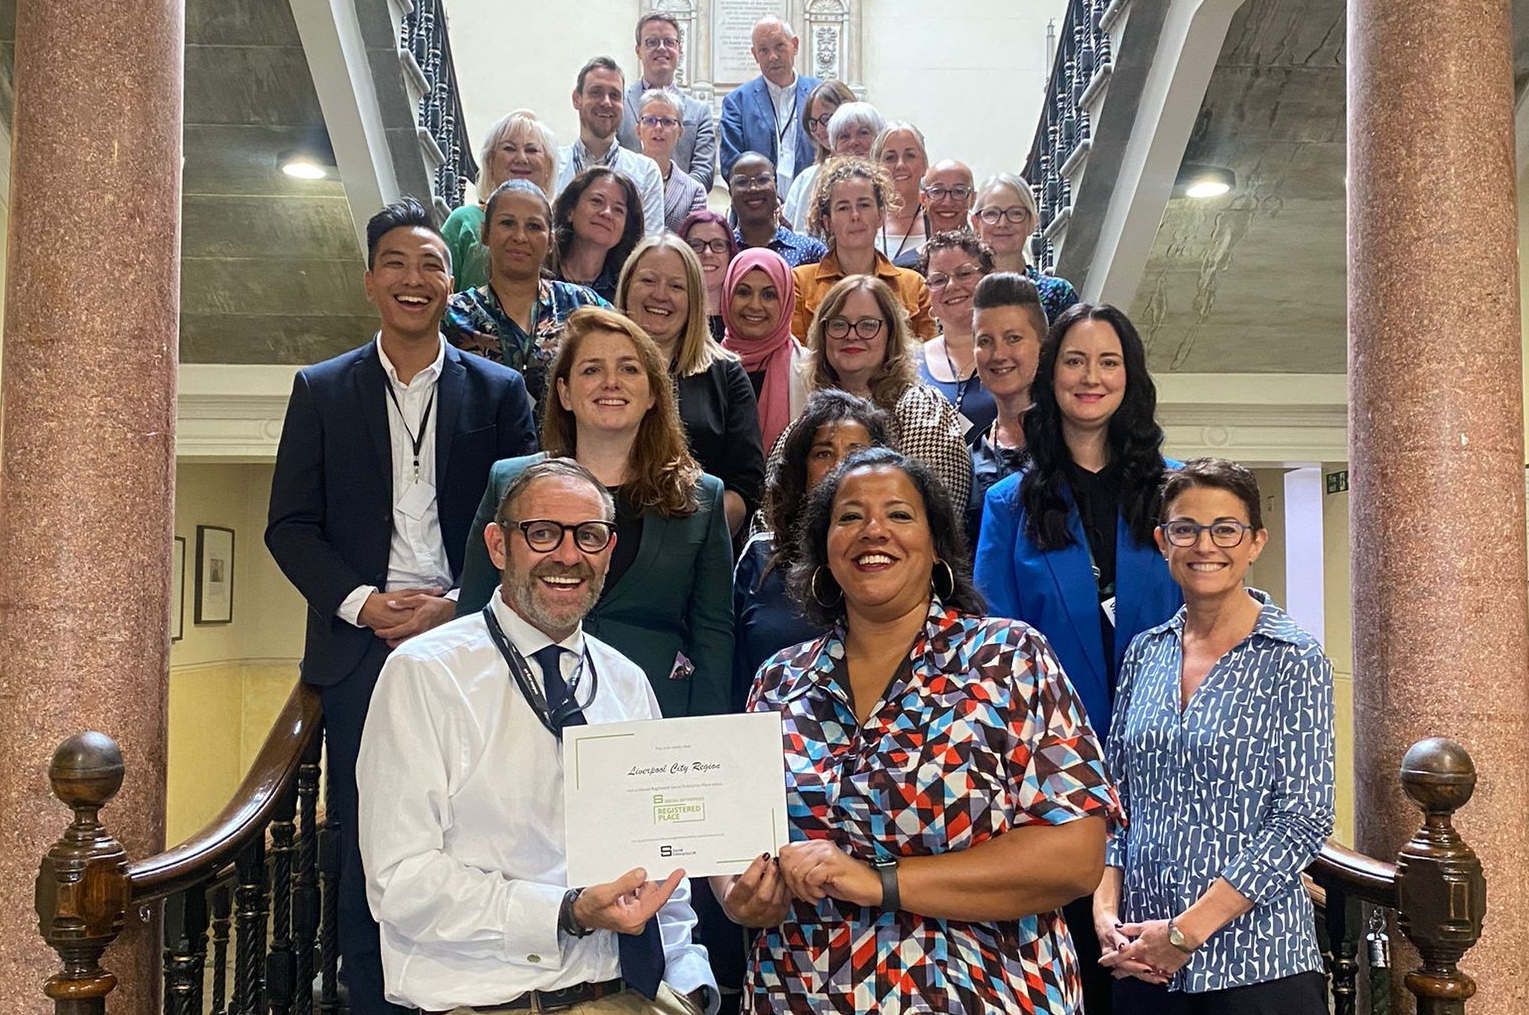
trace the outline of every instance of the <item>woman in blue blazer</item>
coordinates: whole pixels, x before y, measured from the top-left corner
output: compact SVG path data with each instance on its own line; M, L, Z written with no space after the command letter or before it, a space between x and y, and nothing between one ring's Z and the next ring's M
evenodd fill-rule
M549 374L543 414L543 446L547 455L573 457L610 488L616 504L616 542L602 595L584 621L585 629L636 662L647 675L664 716L718 714L729 710L733 644L731 597L732 550L720 479L703 473L688 451L668 370L651 338L624 316L602 308L582 308L568 318L561 347ZM505 459L494 465L468 539L457 615L481 610L498 588L500 577L489 559L483 537L511 480L542 455Z
M1162 431L1155 421L1155 387L1147 371L1143 344L1125 314L1108 305L1076 304L1058 316L1042 346L1023 428L1030 461L1023 471L996 484L987 492L975 564L975 579L993 614L1027 622L1049 639L1099 738L1107 737L1117 676L1126 647L1137 634L1171 619L1184 600L1153 540L1164 472L1178 465L1161 457ZM1063 909L1077 943L1084 980L1086 1010L1092 1015L1110 1012L1110 975L1097 965L1099 951L1087 898Z

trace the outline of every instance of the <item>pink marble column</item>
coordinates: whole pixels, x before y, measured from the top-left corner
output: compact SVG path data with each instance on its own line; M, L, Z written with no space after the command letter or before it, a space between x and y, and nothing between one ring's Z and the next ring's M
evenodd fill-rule
M1396 769L1409 743L1433 733L1455 738L1473 755L1481 779L1473 800L1457 816L1457 825L1485 863L1489 898L1483 936L1461 966L1479 985L1471 1015L1520 1015L1529 1009L1529 963L1523 943L1523 914L1529 911L1529 634L1526 629L1525 521L1510 6L1508 0L1350 0L1348 8L1348 283L1356 808L1361 850L1390 858L1420 820L1399 790ZM1409 948L1396 962L1416 961Z
M55 745L74 732L96 728L119 741L128 771L121 793L104 811L103 819L136 859L163 848L169 559L172 544L184 13L182 0L52 0L17 4L13 133L0 456L0 793L0 992L8 1012L52 1012L41 984L60 964L39 938L32 893L40 859L68 822L68 812L48 794L47 764ZM103 963L120 978L109 1009L117 1013L157 1011L158 930L134 915Z

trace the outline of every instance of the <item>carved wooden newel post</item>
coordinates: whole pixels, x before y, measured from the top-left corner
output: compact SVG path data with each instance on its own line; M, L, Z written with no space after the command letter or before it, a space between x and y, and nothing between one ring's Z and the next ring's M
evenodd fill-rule
M1459 970L1458 961L1479 939L1486 906L1486 888L1481 861L1452 824L1452 815L1473 795L1476 779L1474 764L1462 746L1440 737L1417 742L1404 756L1400 778L1408 797L1424 811L1424 821L1400 852L1397 859L1398 927L1420 952L1422 967L1405 975L1406 986L1418 1000L1417 1015L1463 1015L1466 1001L1476 993L1475 981Z
M116 986L116 978L100 966L101 955L123 929L130 891L124 847L99 823L98 812L120 789L124 772L123 760L115 741L103 734L88 731L65 740L55 752L48 771L54 795L74 811L74 820L42 861L36 887L36 907L41 935L63 960L63 969L47 981L44 992L54 1000L56 1015L105 1015L107 994Z

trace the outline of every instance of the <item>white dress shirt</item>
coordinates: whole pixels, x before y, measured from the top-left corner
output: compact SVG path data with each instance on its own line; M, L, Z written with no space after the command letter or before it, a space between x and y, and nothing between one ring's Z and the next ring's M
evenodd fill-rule
M442 337L436 359L405 384L400 381L396 369L384 351L379 333L375 340L379 357L392 394L383 393L389 425L392 469L393 520L386 583L387 590L436 586L444 591L452 589L454 585L441 531L438 505L435 495L435 440L439 407L435 397L445 358L445 341ZM360 627L359 614L369 596L380 590L368 584L354 589L340 604L336 614L353 625ZM408 491L417 482L431 488L427 502L411 503ZM420 439L417 478L413 441ZM431 415L423 418L427 405Z
M636 187L641 203L646 237L656 236L665 230L663 175L657 163L650 157L622 146L612 137L610 150L603 156L591 156L581 139L559 148L558 166L553 195L554 201L582 169L595 165L605 165L622 173L632 180Z
M782 194L789 193L791 182L797 171L796 150L798 114L796 88L798 78L793 74L792 80L786 87L777 86L766 77L765 83L772 101L775 117L774 129L777 137L777 157L776 161L777 191Z
M361 744L356 773L360 795L358 829L370 908L381 927L381 952L388 1000L429 1010L504 1003L530 990L551 990L619 977L618 941L610 930L572 939L558 933L558 914L567 886L561 743L545 728L520 691L478 613L411 638L393 652L379 674ZM561 643L563 676L567 681L589 651L576 695L590 724L660 716L645 674L630 660L580 629ZM707 985L718 996L704 947L690 942L695 920L684 880L658 914L666 961L665 982L681 995ZM533 654L552 640L509 610L496 590L490 604L502 628L539 678Z

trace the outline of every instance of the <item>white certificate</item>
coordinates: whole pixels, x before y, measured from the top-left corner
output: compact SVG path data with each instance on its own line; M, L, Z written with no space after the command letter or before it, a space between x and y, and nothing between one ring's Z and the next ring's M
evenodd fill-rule
M678 867L695 877L739 873L764 852L773 855L788 841L781 722L777 713L743 714L624 722L564 727L566 841L569 885L608 883L636 867L645 867L651 879L661 880Z

